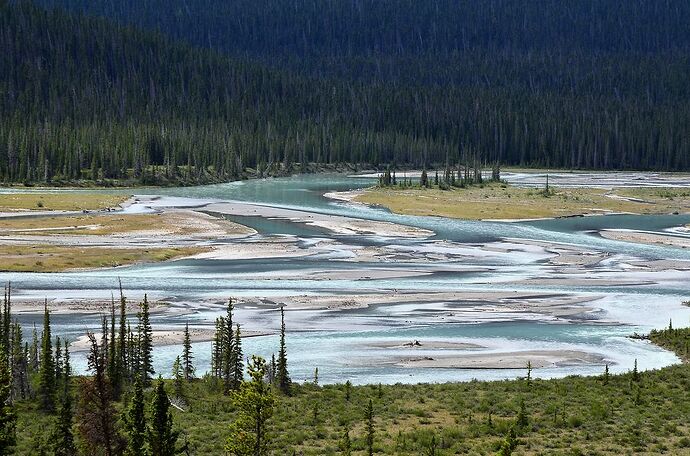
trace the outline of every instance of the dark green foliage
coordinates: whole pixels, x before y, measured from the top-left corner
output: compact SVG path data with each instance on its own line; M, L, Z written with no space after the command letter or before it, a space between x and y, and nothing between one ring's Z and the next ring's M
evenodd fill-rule
M263 358L253 356L248 366L249 380L243 381L239 389L232 393L232 401L237 410L237 416L230 428L230 434L225 446L226 452L233 456L263 456L269 454L269 440L267 434L267 428L268 422L273 414L274 400L270 385L265 382L266 372L266 364Z
M674 170L690 168L688 63L690 8L686 2L672 0L662 7L644 0L525 2L517 0L473 0L320 2L271 0L227 2L218 1L124 2L73 0L41 0L45 4L85 10L163 34L119 27L105 21L9 2L0 5L0 67L9 69L0 73L0 179L13 182L94 180L151 183L192 183L305 170L312 162L429 165L450 162L489 164L497 163L582 168L649 168ZM176 43L179 38L198 47Z
M365 410L366 430L366 443L367 453L369 456L373 456L374 450L374 437L375 433L374 424L374 418L373 403L370 398L368 404Z
M153 339L153 332L150 322L149 305L146 293L143 300L140 305L140 310L138 313L137 340L138 354L137 359L138 363L137 368L137 375L141 377L144 385L149 385L151 377L154 373L152 361Z
M151 405L151 417L150 424L147 435L148 448L152 455L159 456L173 456L176 452L176 443L178 438L179 432L173 430L173 420L170 408L170 402L162 380L159 380L156 385Z
M518 443L516 434L515 430L512 426L508 432L507 432L504 440L502 443L497 456L511 456Z
M232 299L228 299L228 303L226 316L222 321L223 324L221 337L223 350L221 354L222 370L222 375L224 382L226 393L240 386L234 383L234 371L237 355L234 344L235 340L233 322L233 313L234 307Z
M277 363L277 370L276 374L278 387L283 394L289 394L290 390L291 381L288 370L288 365L285 338L285 331L284 308L281 306L280 310L281 320L280 345Z
M346 456L351 456L352 452L352 446L348 428L346 427L343 431L342 438L340 444L341 455Z
M237 323L234 335L234 341L233 348L235 352L233 358L234 361L232 379L232 383L235 388L239 388L239 386L243 380L244 368L243 355L241 337L241 332L240 325Z
M145 409L143 387L141 380L137 378L134 384L134 389L130 404L123 418L126 435L127 445L124 453L129 456L138 456L147 454L146 447L146 429Z
M529 418L526 409L524 398L521 398L520 401L519 411L516 420L516 426L520 428L526 428L529 424Z
M182 360L183 366L183 371L185 380L191 380L195 375L195 369L193 363L193 359L194 357L192 353L191 342L188 323L186 323L184 331L183 348Z
M71 387L71 370L68 340L64 340L64 357L61 382L62 390L60 393L60 405L57 416L52 438L53 451L56 456L75 456L77 453L73 432L73 401Z
M41 348L39 378L39 396L43 410L47 412L52 412L55 407L55 395L56 391L55 372L55 366L52 347L50 321L50 317L46 300L44 303L44 311L43 330L41 340Z
M7 355L7 350L4 345L0 345L0 455L6 455L13 454L16 441L16 423L17 419L16 414L11 402L12 382L12 377Z
M88 367L93 377L85 377L80 379L79 388L80 393L77 411L77 427L83 446L82 451L90 454L112 456L120 452L124 443L119 435L115 410L113 402L111 386L106 374L106 358L103 348L99 346L94 333L87 333L90 343L90 349L88 357Z

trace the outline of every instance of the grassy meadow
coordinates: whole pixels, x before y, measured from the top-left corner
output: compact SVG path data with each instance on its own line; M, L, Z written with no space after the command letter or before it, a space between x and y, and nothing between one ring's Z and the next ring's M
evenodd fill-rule
M682 364L654 371L636 373L632 365L628 374L606 376L590 377L575 376L556 380L527 379L526 369L523 378L507 381L436 384L347 386L343 384L323 386L311 384L293 385L292 396L277 396L274 414L269 423L269 435L273 455L339 455L344 432L349 430L354 455L366 455L364 410L370 398L374 401L375 455L492 455L497 453L509 430L514 427L519 440L514 455L682 455L690 452L690 365ZM189 455L222 455L235 412L230 398L219 391L212 379L198 379L184 385L181 410L173 409L175 425L181 432L180 441L189 443ZM56 418L39 413L34 402L19 402L18 454L40 454L38 449L47 443L47 431ZM690 329L653 332L652 341L670 349L681 350L683 357L690 335ZM121 411L127 399L116 405ZM170 394L175 390L169 381Z

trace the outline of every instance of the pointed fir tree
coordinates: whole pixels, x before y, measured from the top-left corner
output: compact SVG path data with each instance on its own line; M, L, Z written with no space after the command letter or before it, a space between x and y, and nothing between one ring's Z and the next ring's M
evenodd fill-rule
M524 398L521 398L520 403L520 408L516 420L516 426L520 428L524 428L528 426L529 422L529 419L527 414L526 409Z
M222 378L222 363L224 348L223 340L224 338L224 317L217 317L215 323L215 331L212 345L211 368L213 377L218 378Z
M515 427L511 427L506 436L499 449L498 456L511 456L518 444L516 432L514 428Z
M77 428L82 442L88 447L93 454L104 454L108 456L113 456L120 453L123 443L118 431L115 410L113 405L112 392L106 372L107 368L104 353L93 333L86 332L90 343L90 349L87 358L88 368L93 376L81 378L79 388L80 394L76 417Z
M351 456L352 452L352 446L348 427L344 427L343 433L340 444L340 448L342 456Z
M188 323L186 322L184 332L183 347L183 351L182 358L184 378L188 381L195 377L195 370L193 364L193 356L191 344L191 340Z
M284 308L282 305L280 310L281 316L280 346L277 363L277 383L280 390L283 394L289 394L291 381L289 374L285 340L285 331Z
M12 376L7 355L7 350L3 344L0 348L0 454L13 454L13 450L16 444L16 425L17 417L11 401L12 383Z
M222 372L224 383L226 393L233 389L233 379L234 367L236 359L236 351L234 346L233 317L233 313L234 307L232 299L228 299L227 313L224 322L223 343L222 364Z
M52 346L50 324L50 318L46 299L44 303L44 316L41 348L39 378L39 394L42 411L51 412L55 409L55 367Z
M54 456L77 456L77 451L72 430L73 424L73 413L71 383L71 370L68 340L64 340L64 351L62 375L62 379L61 383L62 387L60 402L60 406L52 439Z
M38 371L40 366L39 361L39 341L38 334L34 323L32 334L32 342L29 350L30 362L29 366L32 373Z
M271 391L271 386L264 381L266 374L266 363L262 357L253 356L248 366L249 380L243 381L239 389L232 394L232 400L237 410L237 416L230 428L230 436L226 442L225 449L228 454L239 456L265 456L269 454L269 442L267 436L267 424L272 415L275 400Z
M179 399L184 397L184 377L182 365L180 358L180 356L177 356L173 363L172 370L173 385L175 397Z
M142 382L140 378L137 378L134 385L134 390L132 398L123 420L125 428L127 443L125 451L125 455L130 456L143 456L147 455L146 440L146 434L147 430L146 425L145 410L145 406Z
M368 456L373 456L374 450L374 434L375 436L374 420L373 403L370 398L368 404L365 410L366 428L366 444L367 452Z
M117 344L116 372L118 373L120 386L118 393L121 393L122 387L123 379L130 378L130 373L127 368L128 364L127 347L127 328L126 305L126 299L123 293L121 281L119 284L120 292L119 321L119 328Z
M108 364L107 371L111 384L113 392L113 396L116 401L119 398L121 393L121 387L122 373L119 367L118 362L119 357L117 345L118 341L115 328L116 324L115 309L115 304L114 297L111 296L111 309L110 322L109 341Z
M145 293L138 316L139 321L138 328L138 338L137 336L139 356L138 357L138 374L141 378L145 386L149 385L151 377L154 373L152 361L153 337L153 331L150 323L149 306L146 293Z
M232 386L235 390L239 388L243 380L244 369L243 354L242 350L241 333L240 325L237 323L234 335L235 339L234 341L233 348L235 352L234 359Z
M26 399L30 393L29 385L29 381L27 355L27 347L22 340L22 329L18 322L15 322L12 328L12 346L11 355L12 365L11 369L13 378L13 387L12 398Z
M176 449L175 447L179 433L173 430L173 418L170 409L170 402L167 394L165 390L163 381L160 378L156 384L151 406L151 416L150 425L147 434L147 441L149 449L152 455L159 456L172 456L176 454Z

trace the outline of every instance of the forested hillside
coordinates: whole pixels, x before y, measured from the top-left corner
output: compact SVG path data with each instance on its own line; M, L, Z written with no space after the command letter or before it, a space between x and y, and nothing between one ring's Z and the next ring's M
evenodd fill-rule
M424 166L467 160L576 168L641 168L671 170L690 169L690 6L687 2L638 0L525 2L514 0L358 1L332 2L264 0L223 2L218 0L186 1L39 0L42 5L58 9L50 12L14 1L0 7L0 65L4 69L0 75L0 180L11 181L74 180L130 177L145 182L180 179L195 182L239 177L247 166L267 173L305 162ZM65 13L62 7L105 18L86 18Z

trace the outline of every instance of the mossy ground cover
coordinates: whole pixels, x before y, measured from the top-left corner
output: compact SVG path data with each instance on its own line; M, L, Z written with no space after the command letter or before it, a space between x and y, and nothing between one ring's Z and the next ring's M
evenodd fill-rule
M97 210L117 207L128 198L122 195L113 195L102 193L76 192L28 192L26 193L0 193L0 212L33 211L48 211L53 210L68 211Z
M556 380L533 380L529 382L524 378L510 381L404 385L374 385L353 387L348 401L346 385L317 386L312 384L295 385L291 396L278 396L275 413L270 422L271 446L275 455L337 455L344 430L349 428L355 456L365 454L364 409L370 398L374 401L376 454L397 455L494 455L509 429L516 426L523 400L526 425L516 427L519 440L515 455L583 455L662 454L675 455L690 454L690 366L683 364L636 375L632 372L621 375L590 377L575 376ZM191 455L221 455L235 412L230 398L220 393L211 380L200 379L185 385L186 406L183 411L173 409L176 426L189 443ZM31 454L46 437L54 418L40 413L31 401L19 401L18 454ZM685 347L690 330L658 331L651 339L668 348Z
M542 189L522 188L500 183L489 183L465 188L452 188L448 190L442 190L438 188L420 188L376 187L368 189L355 200L359 202L387 207L394 212L407 215L438 216L475 220L484 219L522 219L560 217L596 213L624 212L637 214L682 213L690 212L690 190L673 188L660 189L646 188L619 188L611 190L592 188L557 188L551 187L549 193Z
M209 250L203 247L147 248L122 248L88 247L45 245L0 245L0 271L23 272L58 272L77 269L92 269L106 267L113 267L137 263L166 261L171 259L188 256Z

